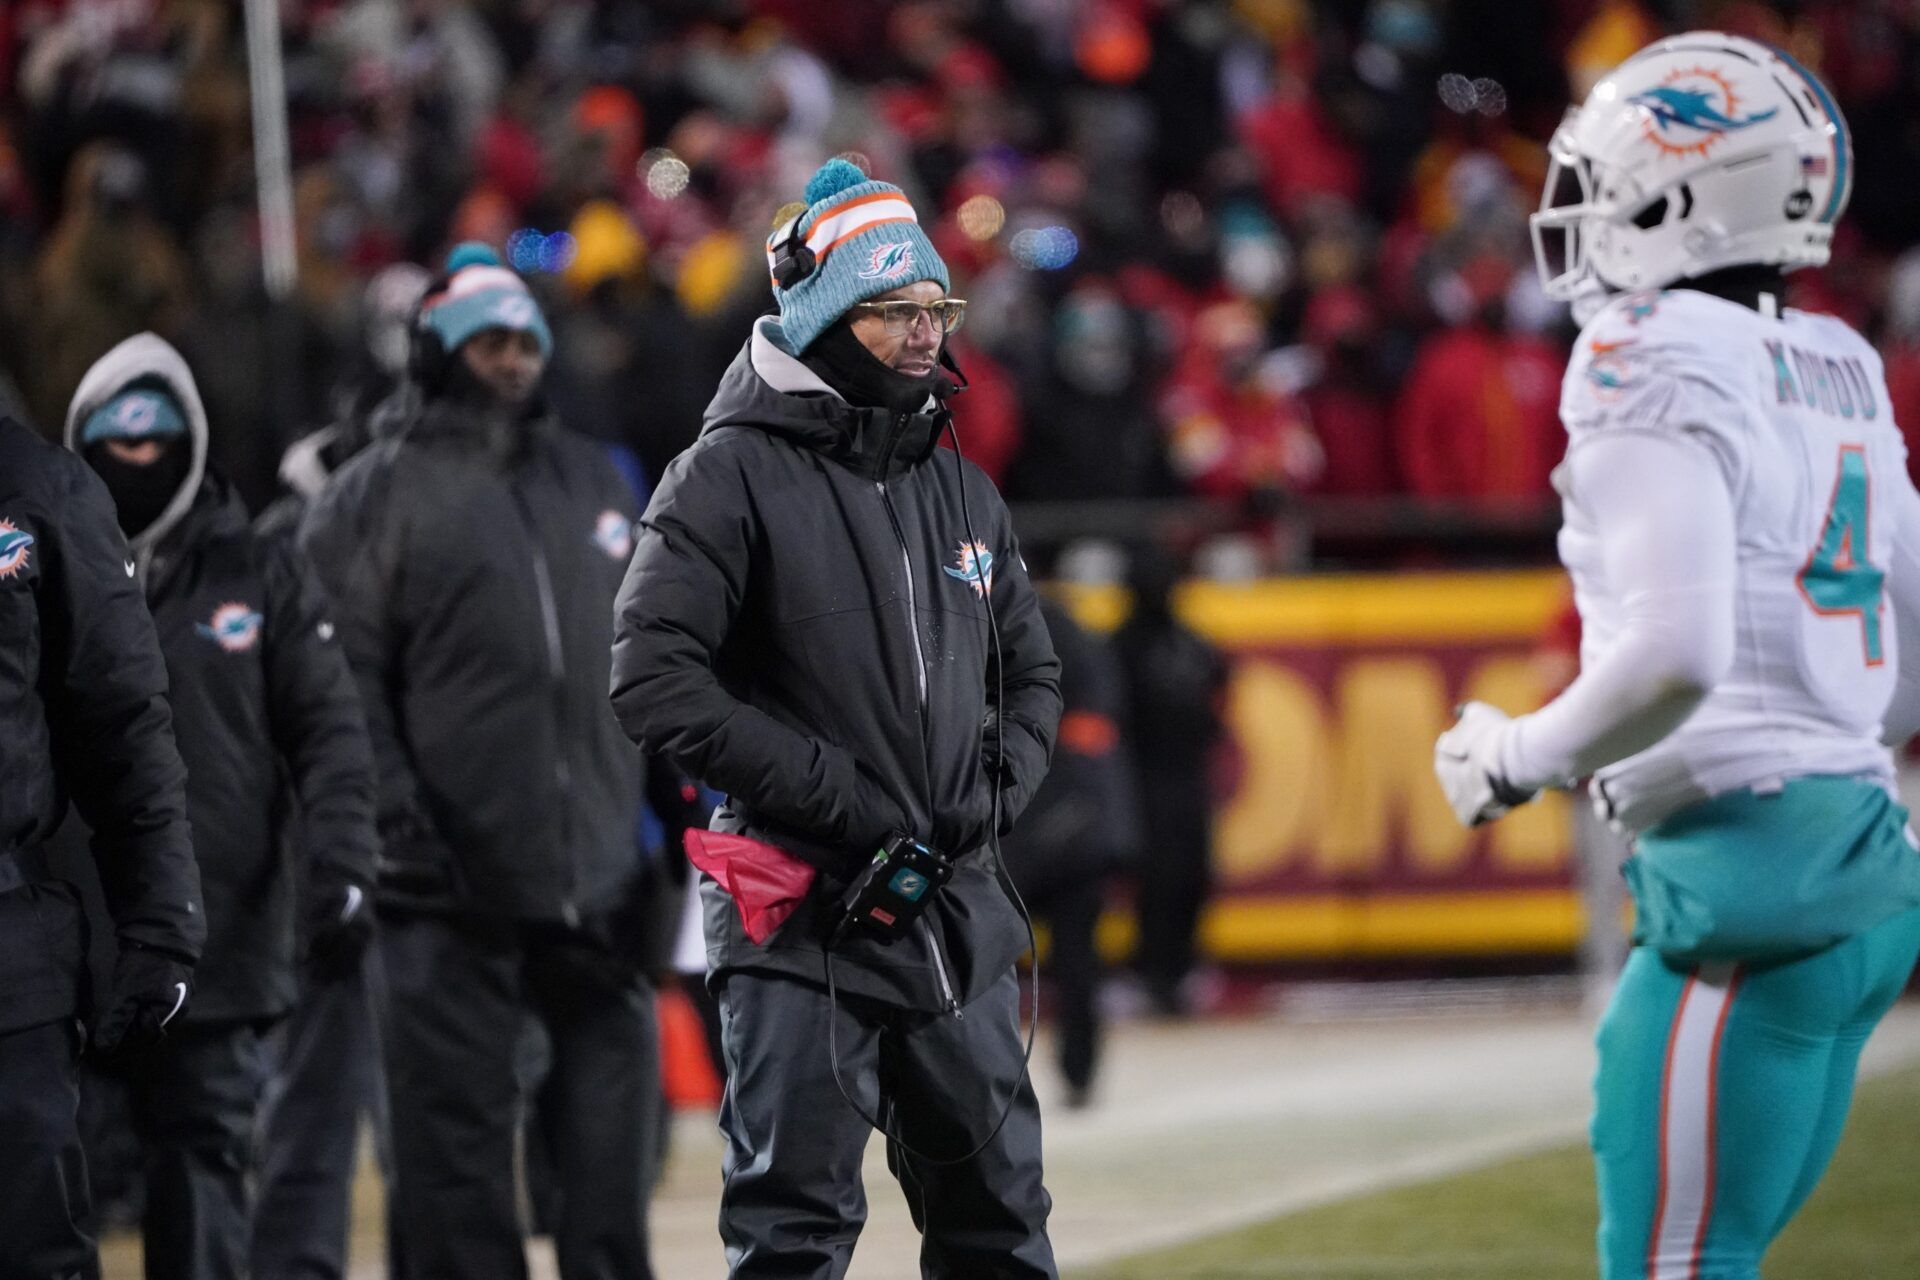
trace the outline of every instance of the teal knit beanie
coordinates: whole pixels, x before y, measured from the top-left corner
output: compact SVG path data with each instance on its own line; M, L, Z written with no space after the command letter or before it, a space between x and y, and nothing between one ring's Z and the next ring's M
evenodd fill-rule
M919 225L914 210L900 187L870 179L849 161L836 158L823 165L806 185L806 211L777 228L767 243L770 274L790 237L796 235L816 259L812 272L784 289L776 276L773 282L783 334L794 355L801 353L854 305L924 279L950 289L948 269Z
M529 332L535 337L543 357L550 356L553 344L550 330L538 305L522 279L506 267L489 246L475 242L464 242L453 249L446 265L446 287L422 302L422 321L439 336L444 351L452 353L473 336L487 329L498 328Z

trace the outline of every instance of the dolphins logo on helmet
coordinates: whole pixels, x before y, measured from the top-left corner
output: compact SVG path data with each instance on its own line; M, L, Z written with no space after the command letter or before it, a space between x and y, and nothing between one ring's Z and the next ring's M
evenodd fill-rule
M911 242L903 241L879 245L873 250L867 268L857 273L859 278L865 280L891 280L903 277L912 269L914 262Z
M217 607L208 623L197 623L195 629L199 635L215 642L223 650L230 653L241 653L252 649L258 641L264 619L262 614L239 602L229 602Z
M970 584L977 596L983 597L991 590L993 581L994 555L984 543L975 542L970 544L963 542L957 546L956 565L942 567L944 572L955 579Z
M1741 100L1732 82L1722 73L1708 66L1698 65L1673 71L1662 82L1627 99L1649 113L1642 132L1665 156L1706 155L1711 147L1733 131L1766 121L1778 113L1777 107L1742 117L1738 113Z
M30 563L30 551L35 542L34 536L21 530L10 520L0 518L0 579L12 578L24 573Z

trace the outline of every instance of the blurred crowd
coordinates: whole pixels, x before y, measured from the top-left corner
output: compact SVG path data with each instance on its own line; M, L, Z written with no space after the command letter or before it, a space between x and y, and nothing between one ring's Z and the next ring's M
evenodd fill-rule
M1519 507L1545 503L1559 441L1554 408L1571 322L1538 291L1525 226L1544 173L1543 143L1571 96L1662 30L1712 25L1784 44L1825 73L1852 121L1861 178L1833 266L1794 277L1804 305L1836 311L1883 341L1904 421L1919 420L1920 306L1920 210L1901 190L1920 143L1920 10L1899 0L1827 4L1621 0L904 0L282 0L299 274L289 306L270 307L261 279L243 6L222 0L15 0L0 11L0 394L50 431L86 365L122 337L149 328L176 341L201 373L219 461L257 507L287 442L343 411L335 399L368 361L366 281L388 263L437 261L450 242L487 240L532 278L556 330L551 393L570 426L630 447L653 475L697 433L703 406L768 295L761 244L817 163L836 153L909 190L972 308L956 352L973 385L957 410L967 446L1016 501L1206 496L1255 530L1294 495L1397 496Z

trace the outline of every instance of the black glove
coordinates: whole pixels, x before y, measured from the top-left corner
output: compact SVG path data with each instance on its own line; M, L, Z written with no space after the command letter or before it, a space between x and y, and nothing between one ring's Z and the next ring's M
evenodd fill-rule
M164 1039L166 1026L184 1010L191 990L192 966L165 952L131 943L123 943L116 962L110 992L92 1035L92 1049L103 1055L150 1047Z
M308 907L309 959L316 976L325 979L336 979L350 974L359 964L373 936L374 924L371 897L364 885L351 880L321 881L314 883Z

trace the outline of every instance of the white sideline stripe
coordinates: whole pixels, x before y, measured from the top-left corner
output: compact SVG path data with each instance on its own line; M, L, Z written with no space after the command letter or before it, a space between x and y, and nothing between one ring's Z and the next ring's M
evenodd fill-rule
M1669 1041L1663 1089L1660 1147L1659 1191L1651 1244L1651 1280L1692 1280L1697 1273L1696 1258L1714 1194L1715 1079L1721 1031L1737 985L1737 968L1731 965L1702 966L1685 986Z
M1246 1201L1218 1211L1188 1215L1157 1230L1129 1232L1123 1241L1100 1248L1065 1251L1060 1261L1075 1268L1117 1261L1267 1221L1276 1217L1474 1170L1504 1160L1561 1145L1585 1133L1587 1120L1569 1118L1494 1137L1465 1140L1386 1163L1363 1172L1329 1178L1309 1189L1298 1189Z

